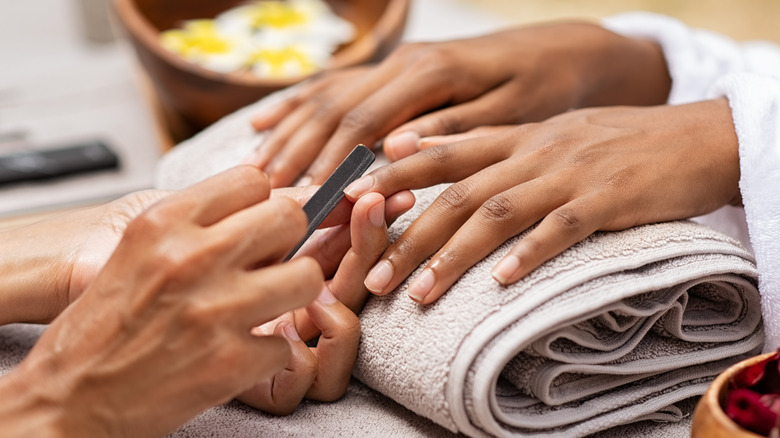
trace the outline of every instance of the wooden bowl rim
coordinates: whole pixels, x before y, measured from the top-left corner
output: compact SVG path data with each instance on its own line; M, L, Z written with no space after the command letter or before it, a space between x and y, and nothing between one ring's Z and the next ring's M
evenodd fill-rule
M156 56L179 69L214 81L252 87L271 87L282 88L300 82L302 78L260 78L247 73L222 73L213 71L187 61L164 48L160 43L159 32L140 12L132 0L114 0L113 4L117 16L127 30ZM333 56L331 64L325 70L335 69L368 62L375 56L381 45L406 19L411 0L388 0L386 7L376 24L370 31L352 42Z
M730 423L750 437L762 438L762 436L743 428L727 416L722 406L721 402L726 396L729 390L729 383L736 374L748 367L765 360L774 355L774 351L749 358L731 366L718 376L714 380L699 402L709 404L710 407L715 407L709 411L718 424L726 424Z

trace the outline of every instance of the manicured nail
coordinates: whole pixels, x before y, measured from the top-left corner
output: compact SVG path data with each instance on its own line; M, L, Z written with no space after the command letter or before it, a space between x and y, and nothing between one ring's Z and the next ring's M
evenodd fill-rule
M418 143L421 137L416 133L411 131L408 131L386 138L384 142L384 148L391 160L395 161L415 153L419 150Z
M301 339L294 325L295 324L287 323L283 328L286 337L293 341L300 341Z
M435 277L434 273L431 269L427 268L422 271L422 272L410 285L408 288L408 294L410 298L419 303L423 302L425 298L430 292L432 290L435 283Z
M382 293L389 284L393 276L393 267L388 261L383 260L373 267L366 277L364 284L369 291L376 294Z
M328 305L332 304L338 301L334 294L330 290L327 286L323 286L323 287L317 299L321 303Z
M520 262L518 257L512 254L508 254L501 260L497 264L492 271L491 276L502 285L507 285L514 276L520 266Z
M304 175L304 176L300 178L296 184L297 187L306 187L312 185L313 179L312 177L308 175Z
M368 212L368 217L370 222L373 226L378 228L384 226L384 217L385 209L384 202L382 202L370 208Z
M352 199L357 199L362 195L370 191L374 184L374 179L372 175L367 175L360 178L348 185L344 192L346 195Z

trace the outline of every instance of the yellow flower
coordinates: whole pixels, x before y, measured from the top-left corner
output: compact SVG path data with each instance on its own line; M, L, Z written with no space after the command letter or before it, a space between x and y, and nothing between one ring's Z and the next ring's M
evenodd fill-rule
M199 64L210 69L222 72L234 71L246 66L246 55L251 49L246 42L242 42L241 38L221 32L214 20L201 19L186 22L183 29L176 29L163 32L161 36L161 40L163 47L182 56L186 60Z

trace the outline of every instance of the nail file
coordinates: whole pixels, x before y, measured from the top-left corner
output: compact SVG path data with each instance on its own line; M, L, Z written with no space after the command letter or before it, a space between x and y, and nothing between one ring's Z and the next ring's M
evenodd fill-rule
M358 145L353 150L315 193L303 207L309 223L305 236L293 249L284 260L288 261L295 254L311 235L338 204L344 196L344 191L349 184L361 176L375 160L375 156L373 152L363 145Z

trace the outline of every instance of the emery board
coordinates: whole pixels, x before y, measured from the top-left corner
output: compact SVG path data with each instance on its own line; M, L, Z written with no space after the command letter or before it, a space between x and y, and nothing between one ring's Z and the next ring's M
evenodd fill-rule
M308 219L308 227L305 235L287 256L284 261L289 260L300 248L330 213L338 204L344 196L344 191L349 184L361 176L375 160L375 155L371 150L362 145L358 145L353 150L321 186L303 207L305 213Z

